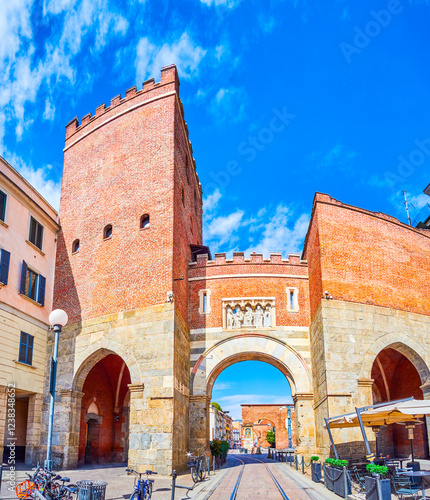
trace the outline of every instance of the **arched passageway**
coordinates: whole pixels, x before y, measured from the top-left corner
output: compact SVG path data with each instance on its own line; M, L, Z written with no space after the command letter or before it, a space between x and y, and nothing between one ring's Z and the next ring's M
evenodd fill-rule
M85 377L82 389L83 394L81 408L79 442L79 454L78 461L79 465L91 463L122 463L127 462L128 454L129 430L129 417L130 395L128 386L131 382L129 369L121 357L115 354L109 354L96 362Z
M372 389L373 393L373 399L375 403L402 399L412 397L418 400L425 399L421 387L425 381L428 370L423 360L412 350L403 345L388 347L379 352L372 366L371 376L374 381ZM381 430L378 435L378 449L382 453L397 457L409 456L410 452L410 444L407 431L403 425L391 424ZM429 458L429 446L426 419L422 418L422 425L416 425L414 432L414 453L417 458Z
M236 336L220 342L203 353L192 369L190 389L190 433L191 449L194 451L207 449L209 444L208 408L212 397L212 391L216 380L220 373L230 366L242 361L262 361L278 368L286 378L291 388L294 404L294 413L297 449L302 453L307 453L314 449L314 413L312 407L313 398L310 371L309 367L297 351L287 344L269 336L255 334L243 336Z

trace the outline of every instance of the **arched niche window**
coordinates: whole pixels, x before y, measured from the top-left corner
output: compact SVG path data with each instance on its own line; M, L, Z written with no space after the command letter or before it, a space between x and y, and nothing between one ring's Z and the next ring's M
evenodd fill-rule
M79 239L75 239L72 244L72 253L75 253L79 251L80 247L80 241Z
M104 229L103 234L104 239L108 239L112 237L112 226L111 224L107 224Z
M149 229L150 225L150 218L149 214L145 214L141 216L140 221L140 229Z

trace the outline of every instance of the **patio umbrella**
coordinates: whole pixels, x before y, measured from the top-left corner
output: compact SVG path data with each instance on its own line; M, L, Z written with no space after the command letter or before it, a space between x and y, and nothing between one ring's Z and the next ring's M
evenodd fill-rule
M355 412L337 417L326 419L326 426L335 451L335 448L331 433L331 429L337 429L356 427L360 426L361 428L367 451L369 460L373 460L375 456L371 453L364 427L373 427L387 425L394 423L407 423L412 420L416 420L425 416L430 416L430 401L422 400L411 399L392 402L382 403L370 407L358 408Z
M406 422L420 418L426 415L430 415L430 401L412 399L412 400L396 403L388 402L383 406L376 408L360 411L362 422L365 427L370 427L386 425L397 423ZM330 419L329 424L331 429L357 427L361 425L356 411L353 413Z

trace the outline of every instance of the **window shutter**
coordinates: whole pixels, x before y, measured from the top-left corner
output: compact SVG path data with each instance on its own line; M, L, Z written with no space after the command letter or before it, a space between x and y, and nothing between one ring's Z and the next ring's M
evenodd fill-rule
M37 302L42 306L44 306L45 296L45 290L46 278L41 275L39 275L38 280L39 289L38 290L38 298Z
M20 289L20 293L25 295L26 280L27 272L27 265L25 261L23 261L22 267L22 271Z
M4 284L5 285L7 285L8 279L8 275L10 259L10 252L7 251L3 249L1 251L0 273L0 282Z

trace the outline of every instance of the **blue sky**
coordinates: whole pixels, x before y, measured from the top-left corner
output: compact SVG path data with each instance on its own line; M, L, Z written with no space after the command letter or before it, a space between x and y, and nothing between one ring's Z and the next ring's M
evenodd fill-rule
M429 2L422 0L332 1L290 0L122 0L0 0L0 154L24 175L58 209L66 124L74 116L82 117L117 94L152 77L159 82L161 66L177 63L181 80L181 95L204 195L204 241L215 251L296 252L302 249L315 191L325 192L342 201L369 209L393 214L406 222L400 191L406 190L413 205L412 216L430 199L421 193L430 180L430 71ZM238 392L226 390L227 397ZM256 383L247 377L250 388Z
M266 363L258 361L244 361L232 365L223 371L216 380L213 390L212 397L212 401L218 402L221 406L223 410L228 410L232 418L236 420L242 420L241 413L241 404L279 404L284 405L292 402L290 385L284 375L276 368Z

